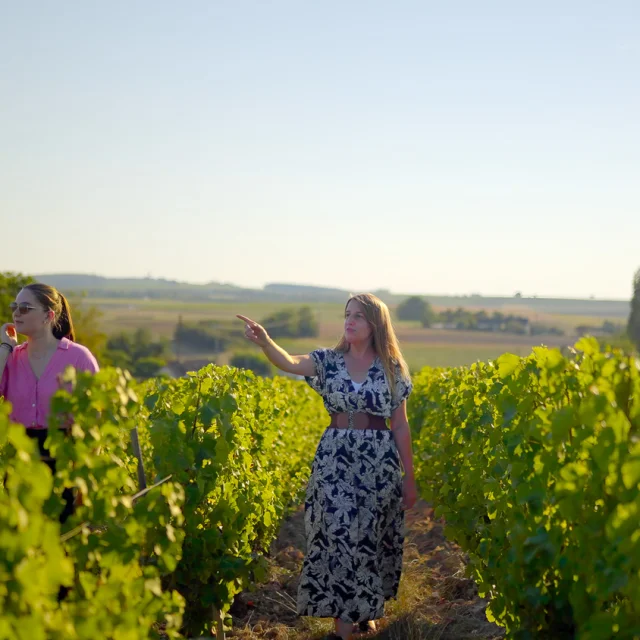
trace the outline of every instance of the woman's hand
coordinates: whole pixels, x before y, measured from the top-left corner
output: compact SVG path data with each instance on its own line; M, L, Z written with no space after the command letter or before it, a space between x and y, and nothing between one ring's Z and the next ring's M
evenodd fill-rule
M18 345L16 328L14 324L10 323L5 323L0 329L0 341L9 345L14 348Z
M252 342L261 347L266 347L269 343L270 339L266 330L261 325L246 317L241 315L236 316L244 322L245 322L245 337Z
M402 489L403 497L402 506L403 510L407 510L413 508L417 500L417 487L414 477L404 476L403 481L403 491Z

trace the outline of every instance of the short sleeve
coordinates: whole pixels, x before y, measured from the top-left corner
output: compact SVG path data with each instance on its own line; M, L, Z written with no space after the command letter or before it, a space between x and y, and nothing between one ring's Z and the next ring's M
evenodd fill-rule
M391 404L391 412L395 411L400 406L404 400L406 400L412 391L413 385L411 378L404 376L399 366L396 366L395 373L395 389Z
M78 358L77 362L75 366L76 370L81 371L92 373L97 373L99 370L99 366L97 361L95 357L89 349L83 348Z
M326 377L326 368L325 364L327 355L327 349L318 349L313 351L309 354L313 361L315 366L316 372L316 376L305 376L305 379L309 386L321 395L324 393Z

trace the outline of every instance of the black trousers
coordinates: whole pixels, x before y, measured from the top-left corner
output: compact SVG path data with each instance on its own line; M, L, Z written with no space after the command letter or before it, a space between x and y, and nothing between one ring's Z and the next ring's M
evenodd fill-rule
M26 428L26 432L29 437L37 440L39 452L45 462L54 474L56 469L56 461L50 455L49 451L43 446L48 434L48 429L40 429ZM65 488L62 495L65 505L62 512L59 517L59 521L62 525L75 511L73 491L69 488ZM64 600L70 590L70 587L60 586L57 597L58 602ZM5 484L7 477L5 473Z
M44 459L44 461L49 467L54 475L56 471L56 461L50 455L49 451L44 447L44 443L48 435L48 429L42 429L26 428L27 435L31 438L37 440L39 452ZM71 488L65 488L62 495L65 505L62 512L59 517L60 524L64 523L75 511L73 492Z

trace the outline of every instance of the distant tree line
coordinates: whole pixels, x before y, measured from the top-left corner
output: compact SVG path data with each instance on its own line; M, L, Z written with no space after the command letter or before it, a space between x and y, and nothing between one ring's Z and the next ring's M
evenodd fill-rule
M576 331L579 336L589 335L600 336L612 336L620 334L624 329L624 325L612 322L607 320L603 322L600 326L588 325L579 325L576 327Z
M475 312L461 308L444 310L436 314L427 300L419 296L410 296L398 306L396 312L398 319L403 320L420 322L423 327L439 327L458 330L481 331L493 331L524 335L550 334L561 335L565 333L560 329L540 323L532 323L528 317L509 314L504 314L497 311L490 314L483 310Z
M303 306L296 309L284 309L273 314L263 319L260 323L267 331L271 337L275 339L286 338L298 338L317 337L319 334L319 323L310 306Z
M232 345L240 343L244 334L241 324L237 321L205 320L185 324L180 317L174 333L174 340L176 344L187 347L195 351L202 351L212 353L221 353L228 350Z
M149 330L145 328L139 328L132 332L121 332L109 337L106 344L106 349L102 359L110 365L129 370L135 378L144 379L156 376L162 368L166 365L170 352L168 340L155 340Z
M174 334L174 339L178 344L183 345L195 350L206 351L210 353L221 353L236 347L246 348L243 325L237 320L205 320L192 323L183 323L180 319ZM298 308L280 310L258 321L265 328L273 339L318 337L319 333L319 323L309 305Z
M434 313L430 304L427 300L419 296L411 296L398 305L396 310L396 314L399 320L408 321L416 321L421 323L423 327L430 327L436 319L436 314Z

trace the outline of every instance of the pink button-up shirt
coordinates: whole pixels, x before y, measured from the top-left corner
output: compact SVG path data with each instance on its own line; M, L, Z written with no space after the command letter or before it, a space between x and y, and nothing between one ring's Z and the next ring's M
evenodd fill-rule
M27 351L27 342L15 347L7 360L0 384L0 393L12 406L11 420L31 428L47 428L51 398L60 387L58 377L69 365L80 371L98 372L99 367L95 358L87 348L63 337L39 380L36 378L29 361Z

